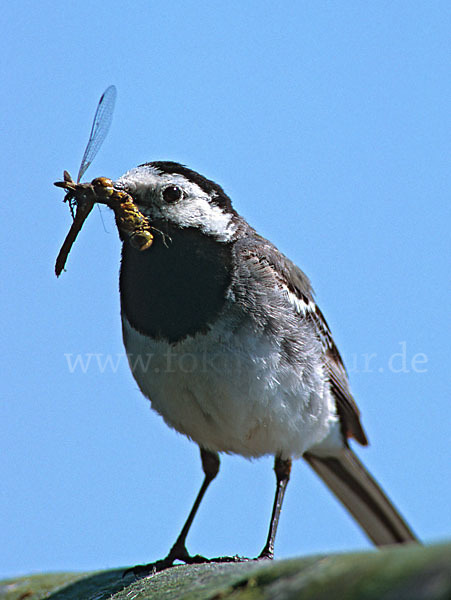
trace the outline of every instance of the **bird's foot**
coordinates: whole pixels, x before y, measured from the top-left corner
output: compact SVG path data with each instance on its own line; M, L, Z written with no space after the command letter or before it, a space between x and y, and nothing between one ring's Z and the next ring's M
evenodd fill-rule
M265 560L273 560L273 554L265 548L258 557L254 558L243 557L238 555L230 556L224 556L212 558L207 558L201 555L197 555L191 556L184 545L181 546L174 546L166 557L153 563L142 565L138 565L129 569L124 572L123 577L132 574L136 577L140 578L150 576L174 566L176 561L181 561L187 564L224 563L235 563Z
M267 544L263 549L260 554L255 560L273 560L274 558L274 551L272 543L271 545Z
M259 561L260 560L273 560L274 558L274 554L272 553L266 553L262 552L259 556L254 559L255 560Z
M150 576L174 566L175 561L181 561L187 564L201 564L210 562L210 559L207 558L200 555L191 556L184 545L180 546L174 546L165 558L152 563L136 566L128 569L124 572L123 577L132 574L136 577L140 578Z

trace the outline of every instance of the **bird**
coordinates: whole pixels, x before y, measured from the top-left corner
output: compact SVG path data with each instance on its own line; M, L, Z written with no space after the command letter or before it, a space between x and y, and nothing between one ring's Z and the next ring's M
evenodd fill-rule
M293 460L302 457L355 519L368 538L377 546L419 542L414 533L351 448L351 439L365 447L368 443L358 407L351 393L347 373L324 316L315 301L311 283L302 270L259 233L234 209L230 198L220 185L175 161L153 161L130 170L114 182L114 189L128 193L156 232L151 247L141 252L123 234L119 284L123 340L131 370L140 390L167 425L199 445L204 479L186 522L165 559L135 568L142 571L167 569L177 561L192 563L241 560L239 556L210 559L187 552L186 538L207 489L220 470L220 454L239 455L249 459L273 455L276 491L266 542L257 559L273 559L276 533Z

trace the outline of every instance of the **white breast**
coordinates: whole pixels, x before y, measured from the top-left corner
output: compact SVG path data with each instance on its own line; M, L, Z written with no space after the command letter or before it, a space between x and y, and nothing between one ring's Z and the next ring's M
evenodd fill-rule
M225 317L211 332L190 337L176 344L153 340L140 334L123 317L123 336L132 372L143 394L151 400L152 408L158 412L169 426L186 435L202 447L214 451L240 454L246 457L256 457L268 454L281 454L284 458L300 456L308 449L324 440L338 425L328 385L324 378L319 349L311 349L307 368L300 366L296 369L284 362L279 348L272 346L267 336L257 335L243 327L237 331L232 320ZM318 356L312 356L312 352L317 352Z

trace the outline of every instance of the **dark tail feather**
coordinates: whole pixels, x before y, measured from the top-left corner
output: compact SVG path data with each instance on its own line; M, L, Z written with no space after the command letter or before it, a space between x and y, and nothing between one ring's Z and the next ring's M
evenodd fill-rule
M336 455L330 456L320 456L309 453L304 454L304 458L354 517L370 539L378 546L417 542L418 540L378 484L368 472L355 454L350 449L346 448Z

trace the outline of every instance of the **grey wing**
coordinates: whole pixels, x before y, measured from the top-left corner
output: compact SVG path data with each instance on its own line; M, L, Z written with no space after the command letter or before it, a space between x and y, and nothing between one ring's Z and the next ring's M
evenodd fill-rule
M258 261L262 268L271 267L271 271L276 273L278 284L285 287L297 298L302 309L299 313L302 318L309 320L321 343L324 350L325 365L332 392L336 402L337 411L340 418L344 439L353 438L362 445L367 445L368 441L360 420L360 412L350 390L346 370L327 323L322 313L314 301L314 293L310 281L303 271L285 256L270 242L256 233L253 237L253 242L249 247L245 242L245 247L240 248L243 255Z
M313 299L313 291L310 286L306 288L305 281L309 282L304 273L293 263L286 258L285 277L291 283L294 293L309 305L304 314L304 318L309 319L313 324L318 337L321 341L324 351L326 368L332 392L336 400L337 411L340 418L343 433L346 438L353 438L362 445L368 445L368 440L360 420L360 412L349 388L348 378L344 364L334 341L328 325L322 313Z

